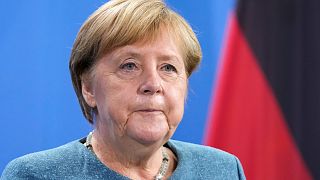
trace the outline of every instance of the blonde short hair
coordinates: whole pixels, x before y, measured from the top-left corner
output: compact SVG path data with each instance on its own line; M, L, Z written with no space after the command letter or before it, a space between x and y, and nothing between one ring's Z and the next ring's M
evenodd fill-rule
M116 48L134 43L138 41L150 39L159 34L160 26L166 27L179 43L185 63L186 74L188 78L200 62L202 55L200 45L195 34L189 24L178 14L166 6L162 0L111 0L103 5L92 14L84 23L80 29L77 36L72 49L69 65L71 75L74 88L76 93L84 115L89 122L93 124L93 108L86 103L82 94L82 76L93 69L94 65L99 58L106 53L111 51Z

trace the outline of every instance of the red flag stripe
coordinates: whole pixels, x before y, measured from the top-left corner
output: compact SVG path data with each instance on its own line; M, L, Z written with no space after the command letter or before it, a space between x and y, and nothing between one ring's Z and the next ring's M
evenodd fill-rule
M272 91L248 44L240 29L236 17L232 16L229 29L229 35L225 50L218 82L212 114L209 120L209 126L205 142L208 145L226 150L238 156L242 162L246 175L248 179L303 179L305 180L312 179L286 125L284 117Z

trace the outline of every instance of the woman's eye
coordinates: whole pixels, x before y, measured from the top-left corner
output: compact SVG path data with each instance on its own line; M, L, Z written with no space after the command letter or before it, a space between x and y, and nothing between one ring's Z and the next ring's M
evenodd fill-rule
M161 69L167 72L177 72L177 70L173 65L167 64L163 66L162 67Z
M132 62L128 62L128 63L123 64L120 66L120 70L121 69L128 71L132 71L136 69L137 69L137 65L136 64Z

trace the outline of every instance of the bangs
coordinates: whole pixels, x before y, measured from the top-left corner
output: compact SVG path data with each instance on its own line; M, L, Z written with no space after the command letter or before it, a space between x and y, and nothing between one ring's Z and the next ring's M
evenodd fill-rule
M105 13L110 13L113 17L113 21L109 22L110 18L105 18L105 22L102 22L102 27L105 27L101 35L101 42L99 52L98 51L99 56L111 51L115 48L127 45L132 44L139 41L148 42L152 41L160 34L160 30L162 26L168 27L170 23L170 13L168 9L164 6L163 2L159 1L158 3L151 3L139 1L129 3L125 3L120 7L115 7L120 10L116 10L111 9Z
M132 44L138 42L146 43L154 41L165 29L175 40L181 53L185 66L187 76L189 77L199 64L202 56L200 45L195 34L189 24L178 14L166 6L163 0L110 0L94 12L84 23L81 27L73 46L70 59L69 66L73 84L81 107L84 114L90 123L93 123L92 108L86 103L82 94L82 81L85 80L83 75L92 72L98 59L107 53L119 47Z

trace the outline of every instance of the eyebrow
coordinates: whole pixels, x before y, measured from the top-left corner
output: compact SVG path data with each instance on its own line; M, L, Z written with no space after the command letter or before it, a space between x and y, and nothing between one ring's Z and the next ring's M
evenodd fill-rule
M179 58L177 56L173 55L161 55L158 57L162 60L179 60Z
M126 56L130 56L138 58L140 58L144 56L137 50L130 48L126 48L125 46L125 48L120 50L120 51L116 53L116 56L121 57ZM167 53L169 54L161 54L156 57L162 61L174 61L179 62L179 57L171 53ZM181 59L182 61L182 63L184 63L183 59Z
M162 54L164 55L160 55L156 57L159 58L161 60L167 61L172 60L177 60L178 62L179 58L177 56L173 55L168 55ZM131 56L136 57L138 58L143 56L140 53L132 51L133 50L130 50L126 52L121 54L122 55L117 54L120 56ZM121 53L121 52L122 51L118 52Z
M126 49L122 49L124 50L120 50L120 51L116 53L116 56L128 56L139 57L137 58L141 57L141 54L135 51L136 50L128 49L130 50Z

